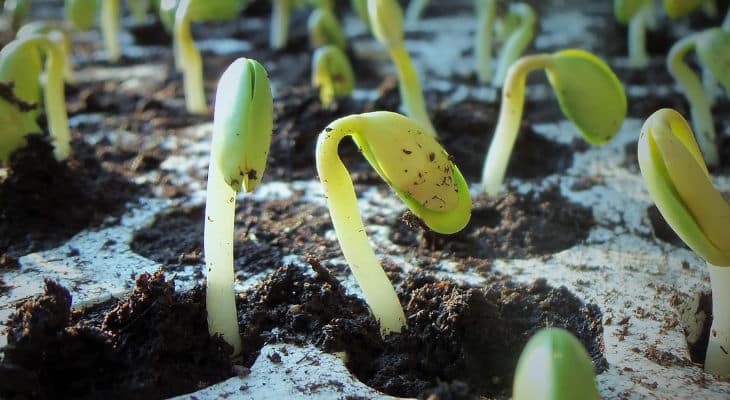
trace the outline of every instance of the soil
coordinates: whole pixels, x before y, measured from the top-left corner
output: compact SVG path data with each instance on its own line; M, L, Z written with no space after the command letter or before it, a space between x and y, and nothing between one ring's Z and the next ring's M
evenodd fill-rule
M0 364L0 397L7 399L115 399L164 398L193 391L234 375L229 355L231 348L223 340L208 334L203 292L199 289L184 293L175 293L174 281L166 281L164 275L159 273L152 275L144 273L138 277L135 290L127 299L98 306L107 310L71 310L71 297L68 290L53 281L47 280L44 294L20 305L8 321L8 346L3 349L4 358Z
M127 203L134 200L142 189L117 173L104 169L96 158L92 148L84 142L76 141L72 143L73 154L67 161L59 162L54 159L52 147L45 138L39 135L28 135L28 146L15 152L11 157L8 176L0 182L0 257L16 258L25 254L58 246L83 229L103 223L116 223L116 218L125 211Z
M571 203L561 196L559 187L555 186L538 194L531 192L524 194L516 192L507 192L495 197L487 197L481 196L474 199L471 220L463 230L453 235L442 235L423 228L419 220L409 212L404 213L400 223L393 227L391 238L393 242L402 246L426 249L445 258L457 257L462 258L474 257L484 259L507 258L527 258L553 254L579 244L588 237L589 232L595 224L591 210ZM413 227L420 228L414 232Z
M545 326L564 327L577 335L588 350L599 372L607 366L602 354L601 311L594 305L583 303L565 288L551 288L542 279L527 285L514 283L506 276L490 275L483 287L470 287L419 272L402 277L398 293L409 323L404 332L382 338L377 324L360 298L348 295L334 276L314 258L309 259L315 274L291 265L278 268L253 289L239 296L238 305L244 347L241 359L244 366L252 366L263 343L314 343L327 351L348 352L348 367L363 382L390 395L417 396L433 392L461 393L471 399L479 395L508 399L514 368L521 349L536 330ZM175 293L174 284L160 273L140 275L136 288L128 299L82 311L70 310L70 293L53 281L46 281L46 293L21 305L9 321L9 346L4 349L5 356L0 365L0 382L14 382L10 385L0 385L0 395L8 399L81 398L162 398L191 391L234 375L226 344L207 333L203 293L199 288L187 293Z

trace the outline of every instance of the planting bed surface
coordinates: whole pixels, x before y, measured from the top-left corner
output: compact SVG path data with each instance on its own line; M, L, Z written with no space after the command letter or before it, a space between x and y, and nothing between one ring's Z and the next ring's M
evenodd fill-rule
M338 247L314 168L313 151L317 133L335 118L355 112L398 109L398 94L384 50L368 36L351 14L345 18L359 81L356 94L323 111L314 90L307 86L309 56L302 26L306 13L294 15L291 44L281 52L266 49L268 26L265 2L255 2L239 22L197 26L194 33L203 51L209 100L220 72L238 55L260 59L270 72L276 99L272 156L261 187L254 193L238 195L235 259L240 324L245 348L242 357L230 363L220 342L205 335L201 290L193 287L203 280L202 233L204 188L211 128L209 118L185 114L179 77L174 71L167 39L156 24L127 30L123 60L116 65L104 62L96 33L77 34L78 82L66 88L76 151L69 169L82 165L92 179L48 177L53 161L22 169L69 191L72 182L115 182L113 189L83 190L82 200L60 195L82 213L67 213L53 202L54 217L84 216L83 223L37 228L16 221L20 213L4 214L0 230L28 229L32 238L1 244L0 315L4 320L21 305L5 326L7 346L0 367L0 382L19 382L10 387L0 384L3 396L44 398L43 393L69 398L129 397L159 398L188 393L229 377L224 383L203 390L187 398L368 398L441 394L441 398L508 397L514 365L525 340L540 326L565 326L579 336L593 357L603 398L728 398L730 385L701 371L703 334L706 339L709 283L704 263L663 228L638 175L635 150L641 119L660 107L671 106L688 115L686 103L671 82L659 57L681 34L708 22L703 16L663 26L649 37L653 58L647 74L625 68L624 29L612 22L609 2L534 2L543 17L534 50L555 50L568 45L594 50L609 61L627 86L630 116L615 141L601 148L589 147L562 116L542 74L531 74L524 120L508 172L507 192L495 198L482 197L475 185L472 223L461 233L446 236L425 232L347 141L340 151L355 180L368 233L410 319L405 333L381 340ZM419 25L409 29L407 43L421 72L431 115L443 142L471 183L476 181L498 109L497 91L477 85L472 74L470 1L447 7L435 1ZM719 132L730 131L730 101L722 97L714 109ZM85 312L68 310L69 300L63 289L42 279L52 277L68 288L75 307L114 298ZM717 169L716 185L730 191L729 162ZM38 15L60 15L60 2L39 2ZM11 173L0 186L0 204L10 203L6 187L18 179ZM24 300L43 292L46 284L53 295L22 306ZM54 360L36 366L39 351ZM29 151L49 152L40 140ZM110 208L92 207L88 201L101 201ZM95 382L80 371L94 371Z

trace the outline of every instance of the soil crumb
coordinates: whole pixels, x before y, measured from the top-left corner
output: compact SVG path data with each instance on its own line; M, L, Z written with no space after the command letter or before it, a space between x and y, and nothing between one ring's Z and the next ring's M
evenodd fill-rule
M46 280L45 293L20 305L8 322L8 345L3 350L4 358L0 364L0 398L7 399L98 399L104 398L125 399L159 399L190 392L232 376L229 346L219 338L208 335L203 291L199 289L176 294L173 281L166 281L162 272L152 274L144 273L138 277L135 290L127 299L119 302L111 308L80 311L71 309L71 294L55 281Z

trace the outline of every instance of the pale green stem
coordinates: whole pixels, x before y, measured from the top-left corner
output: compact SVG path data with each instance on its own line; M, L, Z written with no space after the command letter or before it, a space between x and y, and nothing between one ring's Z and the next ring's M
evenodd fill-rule
M238 325L234 289L233 248L236 192L226 183L220 170L217 165L213 151L211 151L207 186L204 231L204 252L207 273L206 304L209 331L211 335L220 334L226 342L234 347L233 355L237 355L241 350L241 340Z
M486 84L491 80L493 75L492 62L492 50L494 26L496 18L496 0L476 0L485 2L483 9L478 16L478 24L475 37L475 52L477 64L477 76L480 83Z
M510 36L505 42L500 54L495 75L492 83L496 87L502 87L508 69L520 56L528 47L534 36L535 26L537 17L534 11L529 5L522 3L516 3L510 6L510 12L514 12L518 14L520 18L520 25Z
M697 74L682 60L688 52L695 48L697 35L691 35L680 40L671 47L667 60L669 72L679 84L689 102L692 124L696 139L708 166L712 167L719 163L719 155L715 139L716 135L709 103L705 95L705 91Z
M418 75L414 67L410 57L404 45L400 44L389 48L390 54L395 64L398 76L399 90L402 102L404 113L418 122L422 125L426 133L437 138L437 133L431 122L426 106Z
M730 314L727 309L730 304L730 267L716 266L709 264L712 293L712 312L713 318L711 327L706 355L705 366L705 371L723 377L730 377Z
M45 36L34 36L26 41L24 45L42 49L45 54L46 63L45 68L46 75L43 90L49 132L54 145L54 156L58 161L66 160L70 154L70 133L66 108L64 86L64 53L61 44Z
M527 74L535 70L549 67L552 62L552 56L548 54L537 54L523 57L513 64L508 70L503 91L498 122L484 163L481 182L483 189L488 195L493 196L499 192L519 130L524 106Z
M628 27L628 38L629 66L640 68L647 66L649 62L649 57L646 50L646 30L647 21L651 18L650 14L652 13L650 2L647 2L636 14L630 21Z
M272 11L270 31L270 46L274 49L281 49L285 47L287 42L289 25L289 19L291 11L291 7L290 0L272 0Z
M121 55L121 51L119 39L120 21L120 17L119 8L120 10L119 0L103 0L101 3L101 8L100 12L101 18L101 28L103 39L110 61L114 62L118 61Z
M382 334L401 331L405 324L405 317L394 288L377 259L369 242L357 203L357 199L350 175L338 155L338 147L341 140L347 136L361 135L362 129L357 120L351 119L345 121L339 120L330 125L325 133L320 134L317 145L317 169L324 191L337 237L346 260L365 298L375 317L379 321Z
M190 6L191 0L182 0L176 12L174 30L174 39L176 43L177 55L179 55L179 65L183 74L183 84L186 106L187 111L194 114L204 114L208 113L204 88L203 73L203 65L200 53L195 45L190 28L191 22L188 14L188 10Z
M424 10L429 4L430 0L410 0L407 7L405 12L405 16L404 20L406 25L414 25L420 18Z

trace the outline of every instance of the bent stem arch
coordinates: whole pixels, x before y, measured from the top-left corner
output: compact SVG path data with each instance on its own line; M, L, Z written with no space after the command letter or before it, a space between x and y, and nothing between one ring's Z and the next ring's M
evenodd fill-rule
M395 291L369 243L358 207L356 195L350 175L338 155L338 146L342 139L350 135L371 165L413 212L418 216L433 230L442 233L453 233L462 229L470 218L471 202L467 184L457 167L451 162L447 154L434 138L425 134L423 126L399 114L388 112L373 112L341 118L332 123L319 135L316 150L317 171L323 186L336 234L345 258L362 291L366 301L380 325L382 334L401 331L405 324L405 316Z
M545 69L549 81L555 92L562 112L578 129L584 139L593 144L602 144L611 140L619 130L627 111L627 101L622 85L614 73L601 59L586 51L575 49L568 49L549 54L539 54L522 57L509 68L503 90L499 117L483 167L481 184L484 191L489 195L495 195L499 192L519 130L524 106L527 74L538 69Z
M519 17L519 25L505 42L500 52L496 71L492 83L496 87L502 87L508 69L521 54L527 49L535 34L535 26L537 22L537 15L530 5L523 3L515 3L510 5L509 13Z

